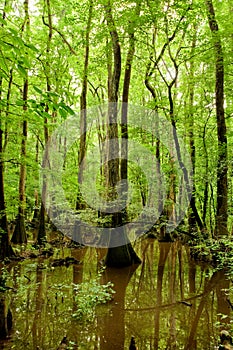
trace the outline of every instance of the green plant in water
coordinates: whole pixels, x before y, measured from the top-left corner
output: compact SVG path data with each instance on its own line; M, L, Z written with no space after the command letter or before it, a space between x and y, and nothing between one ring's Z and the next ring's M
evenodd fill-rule
M0 292L4 292L9 289L6 285L7 280L9 276L9 274L5 268L3 268L5 267L1 268L0 279Z
M77 306L77 310L71 315L76 319L80 321L86 321L91 322L94 320L96 308L97 305L105 304L112 299L112 295L116 292L112 288L114 283L109 282L103 285L99 284L98 277L88 282L84 282L80 284L74 285L74 288L76 293L75 297L75 301Z

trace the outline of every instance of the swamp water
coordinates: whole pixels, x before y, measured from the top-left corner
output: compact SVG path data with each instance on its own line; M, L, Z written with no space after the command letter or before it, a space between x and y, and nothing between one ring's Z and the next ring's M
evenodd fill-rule
M136 245L135 249L142 260L142 264L136 267L120 269L105 269L99 278L100 261L105 256L105 250L92 248L55 250L54 256L47 259L38 258L31 260L25 260L9 268L10 276L8 284L12 289L4 293L4 302L6 311L9 307L12 313L13 327L7 340L0 342L0 349L5 350L15 349L32 350L56 350L66 335L68 345L66 349L109 350L120 350L129 349L131 337L134 336L138 350L161 349L204 350L218 348L220 329L231 329L231 302L230 283L225 277L223 272L214 272L208 267L199 265L190 259L188 249L177 242L173 243L160 243L154 240L145 239ZM102 285L110 281L114 284L113 288L115 292L112 300L104 305L97 306L94 312L80 321L71 316L83 305L78 305L74 298L74 286L97 279ZM71 255L82 263L74 265L53 267L51 263L56 257L63 258Z

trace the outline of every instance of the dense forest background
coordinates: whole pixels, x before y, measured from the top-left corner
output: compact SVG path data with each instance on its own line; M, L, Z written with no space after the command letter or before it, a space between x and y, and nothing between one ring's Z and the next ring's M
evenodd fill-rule
M56 128L71 116L78 115L77 140L66 151L66 137L60 139L60 147L65 153L62 184L71 207L78 212L83 220L97 226L109 225L115 227L134 220L148 203L153 207L153 201L149 195L148 183L145 174L151 171L143 163L127 161L127 140L131 139L138 142L158 160L157 174L163 173L167 183L161 216L156 225L161 239L166 239L168 221L176 222L179 215L180 183L182 177L188 195L193 194L182 223L190 236L198 232L200 236L217 238L232 233L232 165L231 152L233 145L232 118L232 60L233 36L232 17L233 5L231 1L153 1L149 0L125 1L80 1L72 0L16 1L6 0L0 4L0 192L1 259L12 254L10 242L22 244L27 242L27 229L29 223L37 228L34 239L39 244L46 241L46 218L45 203L41 200L48 190L46 180L43 175L39 182L41 169L49 159L46 149L46 144ZM166 137L174 140L176 147L176 161L168 149L154 132L128 125L127 103L142 107L166 119L175 131ZM130 186L124 181L122 191L131 197L126 209L107 215L91 208L84 200L80 188L87 176L104 199L113 200L117 197L116 186L119 180L129 180ZM85 156L99 145L99 150L95 155L103 166L94 175L85 168ZM180 148L180 139L188 149L194 170L186 169ZM98 112L94 121L88 120L87 110L94 107ZM148 124L156 130L156 119L148 118ZM107 102L112 102L106 111L101 106ZM92 127L86 132L88 122L92 122ZM160 205L158 194L155 205ZM117 102L123 102L117 111ZM115 140L112 148L110 140Z

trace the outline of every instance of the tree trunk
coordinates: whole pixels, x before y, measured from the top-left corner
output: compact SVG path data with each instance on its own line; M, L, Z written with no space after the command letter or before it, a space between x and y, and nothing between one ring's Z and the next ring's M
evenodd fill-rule
M35 187L34 194L34 204L33 217L31 221L31 226L34 228L38 228L39 216L40 211L39 206L39 202L38 191ZM39 134L37 137L35 151L36 149L35 161L38 166L39 164ZM36 180L39 181L38 177L36 177ZM35 238L34 236L33 238Z
M118 35L112 14L112 10L110 2L109 0L105 8L106 12L107 23L112 40L113 58L113 71L109 85L109 98L107 132L107 191L108 199L113 200L117 198L116 186L119 180L119 148L118 135L117 112L117 106L121 68L121 52ZM128 239L127 234L123 228L117 232L116 229L110 236L109 247L105 261L107 266L111 266L120 267L132 265L134 263L139 263L140 261L133 249L131 244ZM115 228L122 225L122 212L115 210L115 212L111 214L111 225ZM125 245L118 247L116 247L114 243L117 239L117 234L124 235L125 241ZM125 97L128 93L129 87L125 88ZM129 80L126 76L127 84L129 84Z
M189 134L190 154L192 162L193 172L193 178L195 178L195 169L196 155L196 151L194 133L194 78L194 62L191 58L190 62L190 66L191 67L187 68L187 72L189 72L189 87L188 110L188 122ZM196 218L193 212L193 210L191 210L188 218L189 226L189 231L192 232L196 230ZM194 28L194 37L192 42L191 53L191 57L194 55L196 46L196 28ZM195 183L193 183L193 189L192 198L193 204L196 208L196 194Z
M28 108L27 106L28 92L28 74L24 80L23 93L23 102L24 100L23 111L24 117L22 129L21 153L20 175L19 184L19 203L18 214L16 220L16 225L11 239L12 243L18 244L27 243L27 238L25 226L25 214L26 200L25 196L26 174L26 153L27 131L27 121L25 117L26 112ZM28 0L24 0L24 8L25 16L24 21L22 27L22 31L23 33L26 25L26 29L28 32L30 22L29 21L29 7Z
M224 113L224 60L222 47L221 40L219 34L219 30L217 21L215 15L215 11L213 5L212 0L206 0L206 4L208 20L210 29L212 34L212 38L214 43L215 55L215 80L215 89L216 111L217 126L218 142L218 153L217 176L217 200L216 221L215 230L217 238L228 234L227 224L228 218L228 209L227 200L228 182L227 175L228 171L227 158L227 144L226 125Z
M2 111L0 109L0 260L4 260L7 257L9 257L14 254L9 242L8 229L6 211L5 197L4 186L4 163L3 154L4 150L3 143L3 135L2 122L1 115ZM2 76L0 79L0 102L2 98ZM5 11L3 11L2 19L3 18L4 20L5 16ZM10 78L12 79L12 74ZM0 25L3 26L3 24ZM9 88L8 91L9 93Z
M121 51L117 32L113 18L111 5L109 1L105 8L106 12L107 23L110 33L112 41L113 58L113 72L111 75L111 81L109 81L109 101L108 110L107 133L107 177L106 181L107 191L107 196L109 200L114 200L117 196L116 190L116 186L119 180L119 146L118 135L117 106L119 86L121 71ZM116 210L115 212L111 214L111 225L114 227L120 226L122 221L120 213Z
M135 28L135 20L130 23L129 32L129 46L126 60L124 78L122 99L123 105L122 103L121 124L121 156L120 173L120 177L123 181L121 191L122 198L125 203L127 203L128 193L128 182L127 184L128 176L128 106L129 92L131 77L132 66L135 50L135 34L134 36ZM141 2L139 1L136 8L134 16L135 19L139 16L140 12ZM123 222L127 222L127 206L123 211L122 216Z
M89 12L86 31L85 50L84 68L83 73L82 89L81 93L80 102L80 141L79 145L78 164L78 193L76 205L76 210L85 209L85 205L82 200L82 196L80 190L80 188L83 182L84 163L84 159L86 152L86 135L87 119L86 121L87 113L86 109L87 107L87 80L88 76L89 54L89 46L90 36L91 24L93 8L93 0L90 0L89 5Z
M39 220L38 231L37 236L36 243L40 245L44 245L47 240L46 235L46 229L45 225L46 221L46 212L45 208L46 204L46 196L47 188L46 177L47 176L43 175L42 186L42 198L40 207ZM53 33L52 24L52 19L50 5L50 0L47 0L48 22L48 29L49 27L48 33L46 53L47 54L45 67L46 83L46 87L48 92L52 91L51 90L50 77L50 47ZM48 120L45 116L44 121L44 132L45 152L46 152L44 156L43 161L42 167L45 168L49 160L49 152L48 147L46 147L49 137L48 124ZM46 102L45 112L49 113L49 107Z
M26 202L25 193L26 171L26 162L25 164L26 156L26 151L27 129L27 122L25 119L23 122L23 128L21 146L21 161L20 168L19 191L19 203L18 214L16 220L16 224L11 240L12 243L18 244L27 243L27 238L25 226L25 208ZM24 111L28 110L26 104L28 93L28 79L26 79L24 83L23 95L23 99L25 103L23 107Z
M154 104L154 108L156 115L156 119L154 127L157 132L157 136L155 146L156 144L155 156L156 154L156 170L158 185L158 213L162 213L163 207L162 189L161 174L161 152L160 148L159 129L158 107L158 101L156 91L154 87L152 86L150 81L152 76L153 70L151 72L151 60L153 59L153 55L155 51L155 47L157 31L157 23L155 23L155 26L154 31L152 37L152 44L153 50L150 55L150 60L147 66L145 78L145 85L148 90L152 96Z
M3 131L1 127L1 115L0 117L0 260L3 260L7 257L9 257L14 254L9 242L8 229L6 211L5 199L4 188L4 175L3 154ZM1 92L1 80L0 82L0 94ZM0 98L1 100L1 95Z
M41 204L39 216L39 220L38 231L37 235L36 244L44 246L47 240L46 235L46 229L45 225L46 219L45 221L46 213L45 207L43 202L42 200ZM42 189L42 196L43 196L46 190Z

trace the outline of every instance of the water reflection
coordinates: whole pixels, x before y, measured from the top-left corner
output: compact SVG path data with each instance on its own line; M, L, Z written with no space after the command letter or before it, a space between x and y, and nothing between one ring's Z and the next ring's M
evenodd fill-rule
M138 266L134 265L136 266L119 269L111 268L106 269L103 278L104 283L111 281L114 283L114 288L116 293L112 302L109 309L109 313L104 315L104 317L99 317L99 323L101 331L101 344L100 349L103 350L115 349L124 350L125 338L125 302L126 290L132 276Z
M51 259L43 260L25 261L16 266L11 268L11 290L7 293L8 304L11 308L13 320L13 329L8 340L0 343L0 348L7 350L15 348L29 350L39 349L43 350L52 349L56 350L64 337L69 341L69 349L106 350L120 350L129 349L130 339L134 336L138 350L163 349L177 349L194 350L213 349L218 345L220 329L230 330L231 312L231 296L229 292L230 283L225 277L224 272L213 272L209 268L195 264L189 257L188 250L179 243L162 243L152 240L142 240L136 247L137 252L142 259L142 265L121 269L105 269L99 283L113 282L116 293L113 300L106 305L98 307L94 322L81 324L71 317L77 306L74 301L72 283L82 283L95 277L105 254L104 250L91 248L77 249L63 251L63 258L70 255L79 260L80 264L67 267L63 266L51 267Z

